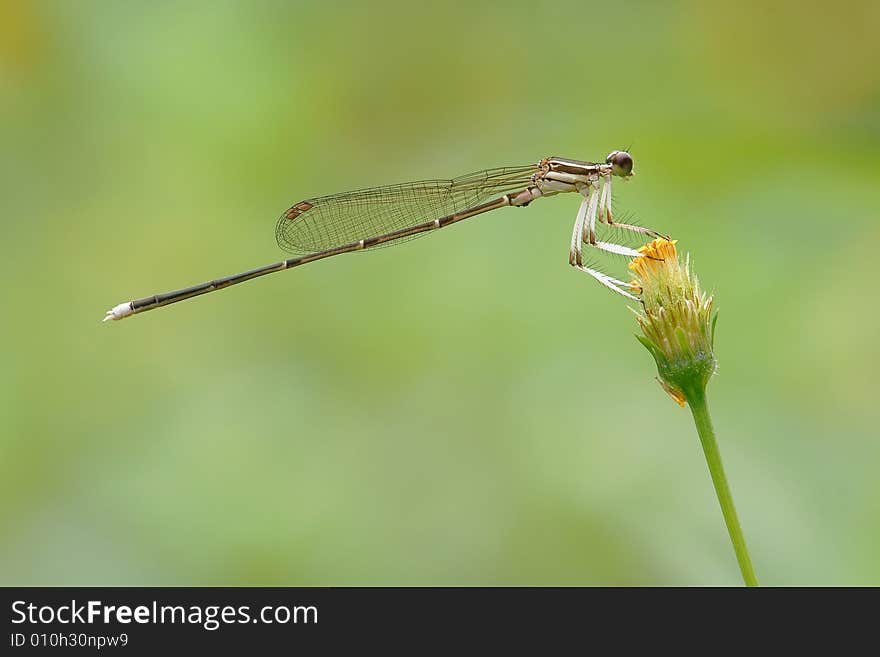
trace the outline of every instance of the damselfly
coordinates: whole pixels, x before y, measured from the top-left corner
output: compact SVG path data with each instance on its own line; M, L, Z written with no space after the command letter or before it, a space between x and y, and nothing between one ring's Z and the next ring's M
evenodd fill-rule
M629 247L596 239L596 221L659 238L658 232L647 228L613 221L611 206L611 189L613 176L627 179L633 175L633 160L627 151L612 151L603 163L586 162L557 157L546 158L533 165L490 169L447 180L433 180L392 185L308 199L295 204L282 214L276 225L276 238L279 246L296 257L190 287L121 303L107 312L104 321L116 320L231 286L261 276L340 254L370 249L416 237L486 212L507 206L524 207L537 198L574 191L582 196L571 238L569 263L616 292L637 301L630 285L584 264L582 249L583 244L608 252L634 257L641 255Z

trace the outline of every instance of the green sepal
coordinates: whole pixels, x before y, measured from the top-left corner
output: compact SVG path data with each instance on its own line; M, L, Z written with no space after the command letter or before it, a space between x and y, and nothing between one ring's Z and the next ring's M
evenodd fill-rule
M682 352L682 356L693 358L693 353L691 347L687 338L687 334L681 326L675 326L674 333L675 337Z
M659 360L661 353L659 349L651 340L644 336L636 334L634 334L636 338L651 354L658 363L659 366Z

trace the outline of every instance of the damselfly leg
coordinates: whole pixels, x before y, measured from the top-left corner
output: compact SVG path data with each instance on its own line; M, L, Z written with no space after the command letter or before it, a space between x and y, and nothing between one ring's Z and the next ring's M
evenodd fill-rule
M582 243L600 250L630 257L637 257L641 254L629 247L609 242L600 241L596 240L596 222L600 206L604 215L608 211L606 206L610 206L610 184L606 179L601 192L597 191L598 180L578 187L578 191L585 197L581 203L574 225L569 260L572 265L583 266L583 260Z
M630 284L615 278L593 267L584 265L582 244L607 252L633 258L642 255L639 251L629 247L611 242L596 240L596 225L597 221L606 223L611 226L654 237L662 237L659 233L649 228L612 221L611 192L612 176L610 172L577 186L577 190L583 197L574 223L569 258L570 264L591 276L608 288L630 299L639 300L632 292L637 292ZM601 192L596 188L601 184Z
M612 194L611 190L613 177L610 175L603 176L603 184L602 197L600 201L598 215L598 221L607 223L610 226L649 236L656 239L661 238L669 239L668 237L650 228L624 223L614 221L611 202L612 198Z
M609 289L630 299L642 303L640 299L628 290L638 293L641 291L634 287L630 284L612 277L591 267L576 265L577 269L591 276Z

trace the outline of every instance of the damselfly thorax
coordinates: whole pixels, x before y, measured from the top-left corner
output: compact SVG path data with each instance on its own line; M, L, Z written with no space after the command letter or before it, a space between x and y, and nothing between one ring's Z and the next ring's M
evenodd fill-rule
M638 300L629 284L583 264L583 246L637 258L638 252L625 246L596 239L597 222L656 237L658 233L650 229L614 221L611 208L613 177L627 179L633 175L633 160L626 151L612 151L604 162L596 163L557 157L544 158L534 165L489 169L446 180L430 180L392 185L306 199L295 204L282 213L276 224L276 240L281 248L298 256L275 263L190 287L119 304L106 313L104 321L115 320L211 292L261 276L340 254L375 248L419 236L486 212L508 206L523 207L541 197L576 191L582 197L574 225L569 252L569 262L607 287L631 299Z

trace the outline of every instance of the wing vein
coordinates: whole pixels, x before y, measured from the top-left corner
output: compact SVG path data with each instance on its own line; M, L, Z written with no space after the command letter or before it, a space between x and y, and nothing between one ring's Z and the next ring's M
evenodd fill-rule
M276 226L276 237L279 247L288 252L298 254L323 250L416 225L466 209L487 200L492 196L527 186L537 169L536 165L498 168L476 172L448 180L426 180L358 190L307 199L296 204L281 215ZM405 237L368 248L377 248L422 236L428 232Z

